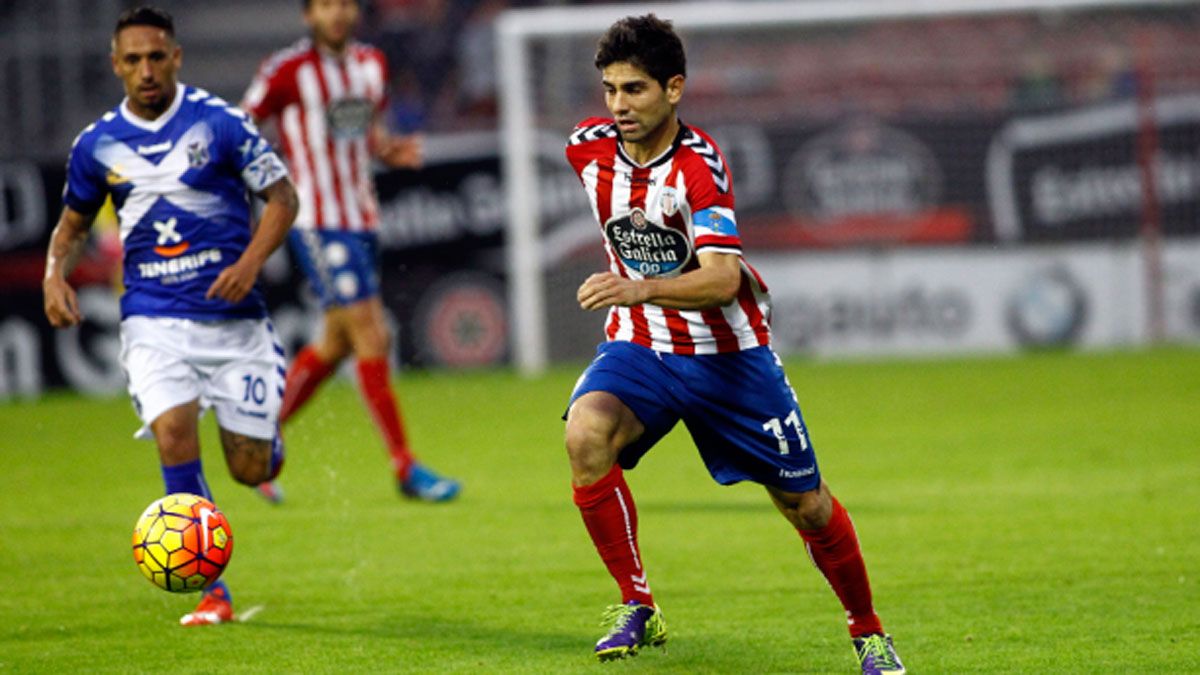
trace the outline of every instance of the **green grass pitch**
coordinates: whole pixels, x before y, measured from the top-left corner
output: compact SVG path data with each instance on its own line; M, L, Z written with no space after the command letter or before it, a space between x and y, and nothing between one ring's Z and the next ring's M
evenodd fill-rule
M138 513L163 491L153 445L130 439L136 422L126 398L92 399L63 394L0 406L0 672L480 672L849 673L856 669L838 604L793 533L756 486L719 487L711 482L681 429L656 448L629 477L640 511L643 555L672 633L667 653L652 649L627 663L597 664L590 659L600 611L617 596L572 506L559 414L578 370L568 367L529 382L507 372L405 374L397 380L414 446L431 465L464 480L465 492L457 504L432 506L401 500L389 480L383 449L353 387L342 381L325 388L289 429L290 456L282 480L288 503L276 508L229 480L210 418L202 426L207 475L237 540L227 576L239 610L262 607L247 623L195 630L176 625L197 597L160 592L138 575L128 541ZM873 581L878 609L912 673L1200 672L1200 350L1162 349L1145 352L1090 354L1052 353L1016 358L835 363L792 361L788 365L826 477L855 519Z

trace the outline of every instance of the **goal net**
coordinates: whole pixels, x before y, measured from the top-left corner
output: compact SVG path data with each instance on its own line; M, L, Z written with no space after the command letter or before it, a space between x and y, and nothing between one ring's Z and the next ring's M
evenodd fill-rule
M673 22L688 51L688 79L680 118L713 134L728 158L734 179L739 229L751 262L778 266L800 259L814 267L857 264L865 282L901 276L897 269L958 251L969 274L973 256L995 251L1024 252L1037 260L1075 244L1082 253L1120 241L1130 246L1139 275L1105 282L1103 266L1121 267L1121 256L1087 272L1130 297L1140 324L1130 340L1161 336L1164 310L1190 299L1164 297L1163 276L1172 270L1159 242L1200 235L1200 39L1200 5L1183 1L977 0L914 1L846 0L802 2L697 3L564 7L508 11L496 25L508 231L507 262L514 360L523 373L537 373L550 361L586 358L600 337L604 316L579 311L573 293L586 274L606 268L597 226L561 152L572 127L585 116L608 116L593 59L597 38L614 20L651 11ZM981 311L931 290L916 298L900 287L888 308L873 300L795 309L828 333L848 322L912 332L954 332L958 314ZM1052 273L1042 306L1008 308L1009 319L1051 344L1069 330L1061 313L1074 301ZM917 262L870 261L896 251L911 251ZM804 348L811 335L785 339L785 347Z

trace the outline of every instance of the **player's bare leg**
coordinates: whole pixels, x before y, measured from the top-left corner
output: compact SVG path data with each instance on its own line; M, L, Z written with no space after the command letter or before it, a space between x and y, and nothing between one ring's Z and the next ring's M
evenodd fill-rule
M609 632L599 640L594 651L599 660L612 660L634 655L641 646L663 646L667 637L665 622L653 599L642 562L637 537L637 513L633 499L617 461L621 450L641 436L645 429L634 413L615 396L607 392L595 391L580 396L569 409L566 429L566 446L571 468L574 499L598 553L621 590L622 603L608 607L602 622Z
M778 510L796 529L805 542L814 563L830 584L846 611L856 654L864 673L898 675L906 672L892 645L892 638L884 632L879 618L874 610L869 580L855 530L847 512L831 493L823 480L816 490L798 493L788 492L768 486L767 491Z
M573 485L580 487L592 485L607 475L616 463L621 449L642 435L644 428L634 413L615 396L609 393L596 391L585 394L573 403L569 412L566 427L566 446L570 462Z
M161 462L164 467L176 466L199 460L200 454L198 427L199 405L196 400L167 410L150 423L150 427L158 447Z
M185 492L199 495L212 501L212 495L208 488L201 465L198 427L199 409L198 401L192 401L167 410L152 421L150 427L158 446L167 493ZM219 624L233 619L231 596L224 581L217 581L206 588L199 604L194 610L181 618L181 624L188 626Z
M787 492L768 486L767 491L777 509L798 531L818 529L827 526L833 511L833 500L832 495L826 483L823 480L816 490L798 493Z
M392 389L388 357L391 346L391 334L386 321L384 307L378 295L341 307L331 308L326 315L326 333L329 342L327 346L334 355L346 345L355 357L360 390L364 401L387 447L398 486L405 496L431 502L439 502L453 500L461 490L458 482L441 476L417 461L410 449L398 403Z
M233 478L240 483L250 486L256 486L273 479L278 473L283 461L282 444L278 437L274 439L259 439L240 434L221 428L220 435L227 465Z

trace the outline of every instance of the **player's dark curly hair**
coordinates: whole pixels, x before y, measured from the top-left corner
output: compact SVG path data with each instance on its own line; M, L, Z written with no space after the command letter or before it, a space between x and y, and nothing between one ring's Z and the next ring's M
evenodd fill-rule
M114 37L125 28L135 26L148 26L163 29L171 38L175 36L173 19L169 13L159 8L151 6L138 6L122 12L118 19L113 33Z
M652 13L642 16L629 16L614 23L599 40L594 63L600 71L612 63L627 62L643 70L666 88L667 80L676 75L686 75L686 57L682 43L669 20L662 20Z

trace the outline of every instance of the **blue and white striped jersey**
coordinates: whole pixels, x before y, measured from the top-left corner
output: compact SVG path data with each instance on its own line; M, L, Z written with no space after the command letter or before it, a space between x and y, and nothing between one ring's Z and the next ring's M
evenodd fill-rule
M124 293L121 298L122 318L137 315L211 320L264 317L267 309L258 287L236 306L220 299L205 299L205 293L222 269L239 259L251 239L249 191L257 193L287 175L284 165L244 112L203 90L178 84L173 103L161 116L151 121L135 116L124 101L80 133L71 151L63 200L68 207L86 215L99 210L110 193L117 211L124 254Z

